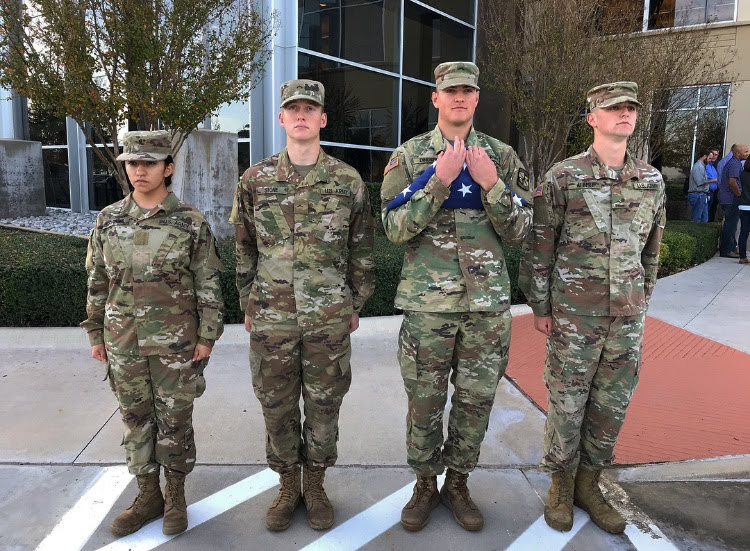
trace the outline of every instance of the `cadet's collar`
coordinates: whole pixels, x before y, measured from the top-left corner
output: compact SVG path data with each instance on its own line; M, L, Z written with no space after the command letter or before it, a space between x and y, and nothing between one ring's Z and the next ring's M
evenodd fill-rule
M437 156L437 154L445 150L447 141L451 141L443 137L441 130L437 124L432 133L431 140L431 145ZM465 146L474 146L479 145L477 134L473 126L472 126L465 142Z
M592 174L595 179L612 179L616 180L627 181L634 178L638 178L639 174L633 158L629 151L626 149L625 158L625 162L619 177L613 169L601 161L596 152L591 144L587 151L592 167Z
M284 148L279 154L276 175L276 181L290 181L300 179L294 168L289 157L287 148ZM314 182L327 182L329 174L328 163L326 162L328 158L327 154L320 148L315 166L308 175L302 182L306 181L313 172L315 176Z
M124 199L124 203L122 209L122 213L127 215L135 219L139 219L156 215L160 212L167 214L171 213L179 207L180 201L173 192L169 191L167 197L153 208L143 212L141 208L133 198L131 193Z

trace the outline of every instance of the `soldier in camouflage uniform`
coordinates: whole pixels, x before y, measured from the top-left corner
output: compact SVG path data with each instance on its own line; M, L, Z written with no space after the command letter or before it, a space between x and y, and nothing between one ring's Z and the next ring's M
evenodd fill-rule
M400 331L398 356L408 400L407 429L407 459L417 476L412 498L402 510L401 523L407 530L418 531L428 523L430 513L441 500L453 513L455 519L465 530L480 530L484 517L470 497L466 482L469 474L476 466L499 380L507 365L510 336L510 285L502 244L521 244L531 227L532 213L523 196L531 199L527 174L512 148L491 137L473 130L472 119L479 97L477 66L466 61L439 64L435 70L436 88L431 98L439 113L436 129L411 139L396 149L386 167L382 187L382 218L388 238L395 243L405 243L406 251L395 306L404 310L404 320ZM447 439L443 435L443 416L450 379L454 386ZM447 467L443 489L438 494L436 478Z
M196 455L192 422L193 401L206 388L202 373L214 343L222 333L222 300L219 277L222 267L209 226L197 209L180 201L168 188L174 168L169 133L164 131L126 133L123 139L123 153L117 159L125 162L125 169L134 191L122 200L102 210L90 237L86 265L88 273L87 319L81 325L88 333L94 358L107 363L107 376L118 401L125 430L123 439L129 471L137 477L139 493L131 507L114 519L110 529L119 536L135 532L147 521L164 514L163 530L166 535L178 533L188 528L183 480L194 467ZM166 481L166 504L159 485L159 467L164 466Z
M586 510L597 525L613 534L624 531L625 521L604 499L598 484L601 469L612 461L616 440L639 376L645 313L657 276L659 248L665 221L665 195L662 177L654 167L632 157L626 147L637 118L637 84L630 82L617 82L596 87L589 91L587 120L594 130L594 144L585 152L554 165L534 192L534 224L529 249L521 262L520 284L534 313L535 328L547 335L547 354L544 378L548 391L549 411L546 423L542 465L553 474L544 518L552 528L565 531L572 528L574 503Z
M366 188L356 169L326 154L320 147L320 130L326 125L323 84L310 80L292 80L282 85L279 120L287 135L287 148L247 169L238 183L230 222L236 226L237 280L241 308L245 313L245 327L250 333L250 363L254 391L261 404L266 427L266 455L269 466L280 474L281 489L266 514L266 528L275 531L288 529L300 499L304 497L309 523L313 529L327 529L333 524L334 512L323 487L325 469L336 463L339 409L351 382L350 359L350 333L358 328L360 310L374 289L373 239L374 221ZM303 399L305 419L301 428L300 395ZM300 469L305 466L300 490Z

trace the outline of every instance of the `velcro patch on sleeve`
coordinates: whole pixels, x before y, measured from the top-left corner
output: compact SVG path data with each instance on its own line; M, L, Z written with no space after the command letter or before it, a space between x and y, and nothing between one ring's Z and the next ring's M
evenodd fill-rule
M533 197L540 197L543 195L544 191L544 185L545 184L541 183L535 189L533 193Z
M399 165L399 160L398 156L394 156L389 162L386 166L384 170L384 176L392 169Z

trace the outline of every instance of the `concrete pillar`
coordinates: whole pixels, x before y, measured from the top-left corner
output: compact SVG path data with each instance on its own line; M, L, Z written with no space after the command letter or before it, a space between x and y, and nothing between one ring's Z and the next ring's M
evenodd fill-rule
M45 214L45 199L42 150L41 143L17 140L0 139L0 218L13 218L31 216L40 216Z
M234 228L227 222L231 211L234 192L238 178L238 139L236 133L208 130L195 130L190 135L181 148L175 160L176 169L172 181L172 191L184 201L198 208L204 214L216 237L226 237L234 234Z

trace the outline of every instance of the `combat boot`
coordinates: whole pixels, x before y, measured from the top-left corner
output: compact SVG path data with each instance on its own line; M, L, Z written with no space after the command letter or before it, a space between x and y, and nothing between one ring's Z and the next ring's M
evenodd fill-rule
M166 536L180 533L186 530L188 525L187 509L184 492L185 474L180 472L165 468L166 488L166 496L164 509L163 532Z
M602 529L613 534L619 534L625 531L626 523L622 515L611 506L604 497L599 486L600 470L588 470L579 468L575 478L574 503L589 514L594 523Z
M557 471L552 473L552 483L549 489L547 501L544 510L544 517L547 524L552 528L559 531L567 531L571 530L573 523L573 504L574 472Z
M436 476L419 476L415 484L412 497L402 510L401 515L401 524L406 530L413 531L419 531L428 523L430 512L440 503L440 496L437 489L437 481Z
M323 487L323 483L325 474L325 467L321 467L309 465L305 465L303 472L303 496L307 511L308 524L314 529L319 530L330 528L334 521L334 513L333 508L327 496Z
M441 489L440 494L441 501L447 508L453 512L454 519L463 528L468 531L477 531L482 529L484 521L482 513L471 498L467 485L468 473L460 473L452 469L448 469L446 475L445 481Z
M159 483L159 472L136 476L139 492L131 506L116 517L111 524L111 532L118 536L124 536L137 531L147 522L162 515L164 511L164 500Z
M282 531L287 529L291 525L294 513L301 499L301 470L299 465L294 465L279 473L279 478L281 486L277 495L267 512L265 521L267 529L273 531Z

